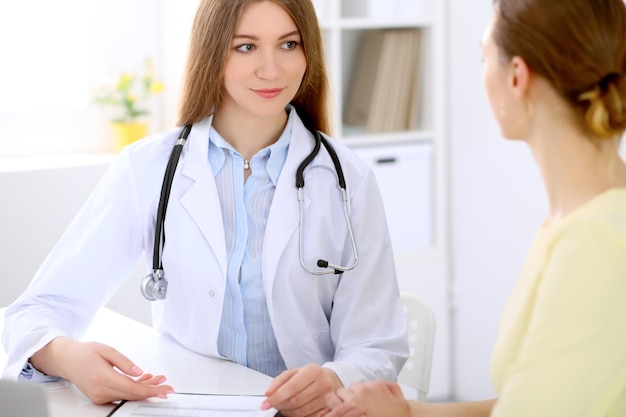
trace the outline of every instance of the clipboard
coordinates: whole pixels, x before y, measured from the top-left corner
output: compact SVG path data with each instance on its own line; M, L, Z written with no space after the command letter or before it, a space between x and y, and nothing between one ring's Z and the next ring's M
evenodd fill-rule
M211 417L217 415L225 417L282 417L281 413L273 408L266 410L259 410L260 405L264 400L265 396L239 395L224 395L189 393L174 393L168 395L168 399L153 398L139 401L121 401L106 417L163 416L178 416Z

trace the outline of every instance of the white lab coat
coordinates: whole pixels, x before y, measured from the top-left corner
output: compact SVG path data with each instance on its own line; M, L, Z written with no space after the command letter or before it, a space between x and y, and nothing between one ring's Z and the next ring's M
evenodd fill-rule
M341 275L312 275L301 267L299 257L299 208L295 186L295 170L313 147L313 137L296 116L286 162L279 179L267 221L262 263L262 274L268 308L279 349L288 369L314 363L334 369L344 385L363 380L382 379L394 380L408 356L406 324L399 298L393 255L380 194L372 170L341 143L332 142L342 164L349 193L349 209L360 256L358 267ZM29 288L7 309L3 342L9 358L3 377L16 378L29 357L55 337L62 335L79 338L87 328L95 313L113 295L130 273L143 251L151 269L155 217L166 164L180 128L148 137L130 146L121 152L86 203L39 270ZM217 340L226 282L227 254L219 198L207 154L210 117L193 126L181 157L173 184L166 217L163 267L169 284L166 300L152 302L153 319L156 330L169 334L187 348L205 355L218 356ZM352 253L334 168L326 151L322 149L305 173L305 259L311 268L319 257L345 266L352 262Z

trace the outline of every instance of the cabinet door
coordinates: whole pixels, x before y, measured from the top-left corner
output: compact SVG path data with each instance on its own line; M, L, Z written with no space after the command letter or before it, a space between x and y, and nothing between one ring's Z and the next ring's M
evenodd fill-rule
M430 249L433 230L432 221L433 193L432 178L432 145L425 143L414 143L410 144L376 146L357 148L353 149L361 158L372 165L380 188L385 207L387 220L395 253L417 252Z

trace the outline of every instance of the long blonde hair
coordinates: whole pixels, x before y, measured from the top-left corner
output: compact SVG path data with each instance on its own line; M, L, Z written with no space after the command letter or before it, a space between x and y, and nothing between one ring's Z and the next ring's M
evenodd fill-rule
M228 53L238 21L243 11L249 4L259 1L271 1L285 9L294 21L300 33L307 64L306 71L300 87L291 103L305 123L310 127L330 134L329 109L329 88L325 62L322 35L314 8L310 0L203 0L197 11L192 28L181 95L178 125L184 125L197 122L210 115L222 103L224 91L223 77Z

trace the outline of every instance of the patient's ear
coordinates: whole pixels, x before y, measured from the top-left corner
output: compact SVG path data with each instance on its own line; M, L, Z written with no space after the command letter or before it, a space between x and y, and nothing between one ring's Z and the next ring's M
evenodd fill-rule
M512 70L511 73L510 82L510 86L513 90L514 95L518 98L521 98L527 95L529 87L530 81L530 71L528 66L524 60L520 56L516 56L511 59Z

